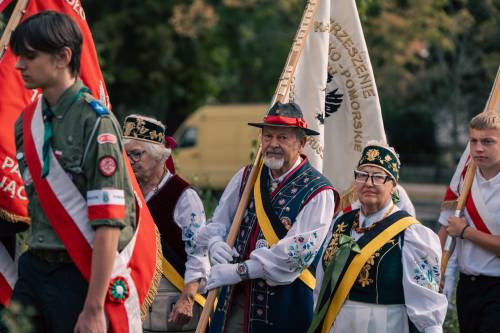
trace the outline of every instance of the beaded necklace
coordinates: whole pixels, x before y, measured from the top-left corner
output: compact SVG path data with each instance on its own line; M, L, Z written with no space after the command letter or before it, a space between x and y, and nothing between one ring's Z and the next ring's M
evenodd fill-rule
M388 216L390 215L393 210L395 206L394 203L391 207L384 215L381 219L375 222L368 227L360 227L359 224L359 214L360 210L357 211L355 215L353 224L352 229L353 229L359 234L364 233L373 229L382 221Z

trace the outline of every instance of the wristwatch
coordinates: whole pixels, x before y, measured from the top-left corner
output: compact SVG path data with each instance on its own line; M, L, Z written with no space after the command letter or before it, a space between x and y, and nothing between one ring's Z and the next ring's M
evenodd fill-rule
M248 265L244 262L240 263L238 263L237 266L236 271L242 280L248 280L249 278Z

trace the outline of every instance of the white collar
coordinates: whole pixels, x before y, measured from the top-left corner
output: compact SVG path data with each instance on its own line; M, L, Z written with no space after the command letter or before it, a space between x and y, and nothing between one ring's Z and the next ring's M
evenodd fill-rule
M164 186L169 179L173 176L169 171L167 168L165 174L156 188L151 191L148 192L144 197L145 201L148 202L158 191L160 189Z
M364 215L361 208L360 207L359 216L359 225L365 228L382 219L383 219L386 214L388 215L393 213L399 210L399 208L393 203L392 198L390 198L383 208L376 212L367 216Z
M479 168L477 168L476 172L476 176L478 180L478 183L482 185L483 184L499 185L500 183L500 173L498 173L492 178L488 180L485 179L482 175Z

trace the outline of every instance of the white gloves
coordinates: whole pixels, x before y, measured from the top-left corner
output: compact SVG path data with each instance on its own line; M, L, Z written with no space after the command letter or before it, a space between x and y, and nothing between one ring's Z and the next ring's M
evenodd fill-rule
M233 257L237 257L239 255L235 249L231 249L227 243L219 236L215 236L210 239L208 247L209 257L211 265L222 264L226 264L233 261Z
M453 293L455 289L456 283L458 265L457 261L457 257L455 253L453 253L449 260L444 276L445 281L444 279L443 293L446 297L448 301L448 308L451 309L453 305L452 303L453 297Z
M237 274L237 264L230 264L226 263L224 264L218 264L212 267L208 280L206 288L209 290L223 286L232 285L242 281L241 277Z
M206 289L208 290L219 287L228 285L232 285L240 282L244 279L238 274L237 269L239 264L230 264L226 263L224 264L217 264L213 266L209 275L207 284ZM248 276L246 276L250 279L264 278L264 270L262 264L256 260L245 260Z

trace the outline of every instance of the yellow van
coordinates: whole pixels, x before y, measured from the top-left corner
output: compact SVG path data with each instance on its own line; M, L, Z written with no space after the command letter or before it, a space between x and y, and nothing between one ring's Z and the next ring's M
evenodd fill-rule
M251 155L256 149L259 137L259 129L247 125L248 122L260 122L268 110L268 104L235 104L231 105L211 105L202 107L189 116L174 134L177 144L174 154L174 159L178 173L194 185L200 188L211 188L217 190L223 190L231 178L240 168L250 162Z

